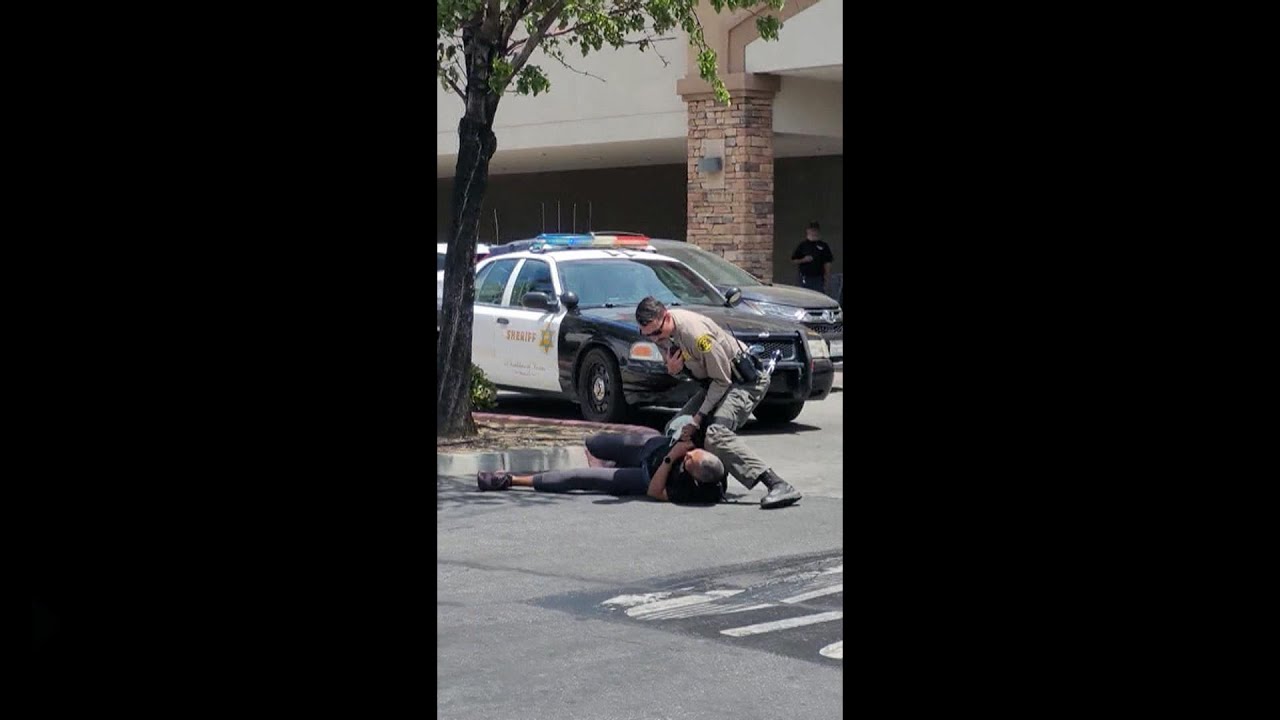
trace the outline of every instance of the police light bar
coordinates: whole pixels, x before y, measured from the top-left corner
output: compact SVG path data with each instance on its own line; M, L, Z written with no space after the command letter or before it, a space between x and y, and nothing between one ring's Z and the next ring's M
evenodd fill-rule
M582 249L595 248L611 248L645 250L648 246L648 237L641 235L614 235L559 233L543 233L538 236L530 250L536 252L545 250L578 248Z

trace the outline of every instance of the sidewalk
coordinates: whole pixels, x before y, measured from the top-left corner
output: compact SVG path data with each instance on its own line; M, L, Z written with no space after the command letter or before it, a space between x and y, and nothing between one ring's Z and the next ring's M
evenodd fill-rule
M437 475L460 476L474 476L477 472L504 471L516 473L587 467L588 463L584 443L578 442L572 445L536 448L508 448L501 450L465 453L437 453ZM583 437L597 432L652 433L653 429L645 427L619 424L600 423L577 420L523 416L510 414L474 412L474 420L496 425L531 422L542 425L552 425L582 429Z

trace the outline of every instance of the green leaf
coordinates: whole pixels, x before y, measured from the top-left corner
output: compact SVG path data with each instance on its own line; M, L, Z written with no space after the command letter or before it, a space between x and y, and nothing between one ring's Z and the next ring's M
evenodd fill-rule
M516 80L516 94L521 95L531 95L536 96L542 92L548 91L551 85L549 80L538 65L527 65L520 70Z
M492 93L497 95L501 95L512 77L513 66L505 58L500 56L495 58L492 64L491 72L489 80L489 88Z
M618 50L634 46L642 53L654 48L651 38L680 28L687 34L696 58L697 75L709 83L718 101L727 103L730 98L718 73L716 53L708 46L695 11L701 1L703 7L718 13L741 10L780 11L786 0L567 0L548 26L549 33L564 33L553 37L543 37L536 49L563 63L563 45L575 46L583 57L608 47ZM522 36L513 31L522 29L530 37L555 4L552 0L502 0L498 25L495 29L486 0L437 0L437 76L465 86L476 63L470 54L504 36L518 42ZM485 59L490 71L486 91L499 97L511 88L516 94L536 95L549 91L551 83L543 71L533 65L515 66L522 61L525 43L518 43L509 51L502 47L496 57ZM774 14L760 13L755 19L761 38L775 41L782 24ZM496 37L486 34L487 42L462 46L458 34L496 33Z
M777 16L771 15L767 15L756 18L756 24L761 38L767 40L778 40L778 32L781 27L781 23Z

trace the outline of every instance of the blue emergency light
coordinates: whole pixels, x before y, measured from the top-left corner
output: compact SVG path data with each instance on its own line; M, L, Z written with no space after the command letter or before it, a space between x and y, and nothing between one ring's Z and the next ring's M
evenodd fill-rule
M537 252L553 249L578 248L619 248L646 249L648 245L648 237L641 235L607 235L564 233L544 233L536 236L534 244L530 247L530 251Z
M571 247L590 246L595 238L588 234L558 233L544 233L539 235L535 239L543 245L548 246Z

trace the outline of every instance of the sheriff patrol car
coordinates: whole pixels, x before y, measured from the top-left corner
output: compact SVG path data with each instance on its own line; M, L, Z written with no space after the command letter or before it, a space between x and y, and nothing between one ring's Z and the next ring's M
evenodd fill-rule
M736 305L735 293L721 294L710 282L676 259L656 254L645 236L545 234L534 239L491 248L491 255L477 265L473 334L473 360L499 388L566 398L578 403L586 420L611 423L625 419L633 408L646 405L681 406L700 386L693 378L668 375L659 347L641 335L633 313L640 299L652 295L669 307L683 307L711 318L755 350L782 352L768 394L754 415L762 423L785 423L797 417L806 401L826 399L832 386L833 370L825 340L797 323L772 318Z

